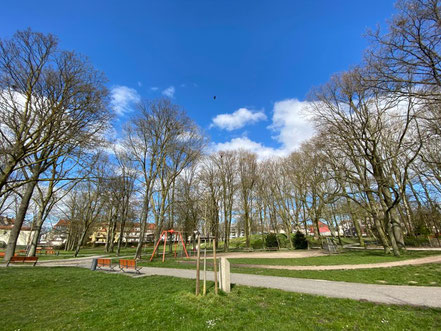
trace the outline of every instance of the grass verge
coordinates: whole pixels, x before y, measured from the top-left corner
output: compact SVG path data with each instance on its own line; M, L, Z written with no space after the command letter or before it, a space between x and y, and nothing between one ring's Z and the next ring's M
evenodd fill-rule
M425 265L370 269L346 270L308 271L310 270L301 271L270 269L248 268L232 267L231 272L238 273L285 277L317 279L336 281L341 281L359 283L399 285L428 286L441 286L441 264L423 264Z
M357 264L380 263L406 260L437 255L441 255L441 252L437 251L408 251L399 257L396 257L392 255L385 255L382 250L347 250L342 253L330 255L304 258L233 258L229 259L230 263L237 264L251 264L274 265L299 266L309 266L351 264Z
M61 329L88 329L103 330L108 329L199 330L203 329L224 330L291 330L295 329L308 330L339 330L343 329L362 330L423 330L438 329L441 322L441 310L401 306L381 305L344 299L336 299L265 289L236 286L230 295L213 296L211 283L207 297L197 297L193 294L195 282L191 280L157 276L153 277L133 278L118 274L109 274L74 268L24 268L0 269L0 288L2 307L2 328L10 330Z

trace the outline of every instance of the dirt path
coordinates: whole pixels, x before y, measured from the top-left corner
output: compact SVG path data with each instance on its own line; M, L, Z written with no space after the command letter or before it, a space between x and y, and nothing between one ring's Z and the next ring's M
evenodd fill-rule
M231 264L235 267L256 268L271 269L296 270L343 270L362 269L385 268L401 266L412 265L418 265L432 263L441 263L441 255L436 255L422 258L414 259L410 259L401 261L387 262L378 263L362 264L351 264L333 265L311 266L295 266L273 265L249 264Z
M304 258L322 256L329 255L320 250L300 250L296 251L284 251L262 252L234 252L222 253L224 252L217 253L217 257L236 258L295 258ZM212 255L210 254L206 257L211 257ZM196 257L192 257L192 259L196 259Z

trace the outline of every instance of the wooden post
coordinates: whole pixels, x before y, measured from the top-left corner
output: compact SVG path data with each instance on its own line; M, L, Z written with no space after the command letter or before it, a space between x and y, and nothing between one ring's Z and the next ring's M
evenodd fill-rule
M165 260L166 245L168 234L168 232L165 232L164 239L163 255L162 262L166 261Z
M213 263L214 275L215 288L214 290L216 296L218 293L218 286L217 269L216 252L216 239L213 239Z
M206 253L207 247L206 249L207 241L205 238L204 256L204 263L203 265L204 269L203 280L203 294L205 297L206 293Z
M200 285L200 235L198 235L197 255L197 262L196 279L196 295L199 295Z

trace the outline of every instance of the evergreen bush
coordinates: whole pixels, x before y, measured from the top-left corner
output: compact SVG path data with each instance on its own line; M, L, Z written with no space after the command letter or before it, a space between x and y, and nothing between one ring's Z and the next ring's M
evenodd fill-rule
M293 240L293 244L296 250L297 249L306 249L308 248L308 244L307 240L305 236L302 232L298 231L297 231L294 236Z
M278 247L277 235L273 233L268 233L270 234L267 234L265 242L267 248L271 248Z

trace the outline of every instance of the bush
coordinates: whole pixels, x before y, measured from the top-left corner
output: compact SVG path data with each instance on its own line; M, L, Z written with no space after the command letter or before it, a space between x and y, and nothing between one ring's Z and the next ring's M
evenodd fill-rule
M258 236L251 236L251 241L250 239L251 247L254 249L262 249L263 245L262 237L260 235Z
M308 247L308 242L305 236L302 232L298 231L297 231L294 236L293 239L293 244L296 250L297 249L307 249Z
M428 238L426 237L428 236L418 236L416 237L408 236L404 238L404 242L406 246L414 247L429 246L430 246L430 243Z
M229 247L235 249L246 248L246 239L245 237L241 237L239 238L234 238L230 240L230 244ZM251 235L250 238L250 247L254 249L261 249L263 246L262 240L262 236L260 235Z
M274 233L268 233L266 237L265 244L267 248L271 248L278 247L277 235Z
M279 248L286 248L290 247L290 243L287 235L282 233L281 233L277 235L277 237L279 244Z

